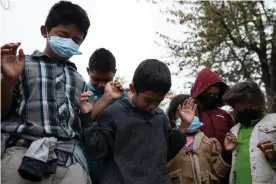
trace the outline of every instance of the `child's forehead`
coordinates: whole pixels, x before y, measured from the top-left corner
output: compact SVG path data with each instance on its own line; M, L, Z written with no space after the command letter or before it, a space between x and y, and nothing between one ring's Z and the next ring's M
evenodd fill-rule
M69 35L67 36L74 37L78 37L79 39L83 39L84 35L85 34L81 32L76 25L72 24L59 24L59 25L52 27L50 31L52 33L64 33Z
M139 92L139 96L140 95L147 98L154 99L159 99L157 100L161 99L165 99L164 98L166 94L161 94L151 91L142 91L144 92Z
M104 78L111 78L109 77L113 78L115 74L113 71L103 72L98 71L94 69L90 70L92 69L89 70L89 75L93 77Z

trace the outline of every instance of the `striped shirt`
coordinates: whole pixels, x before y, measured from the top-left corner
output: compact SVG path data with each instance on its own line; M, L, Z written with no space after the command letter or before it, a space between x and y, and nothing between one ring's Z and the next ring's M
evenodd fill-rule
M39 51L35 51L32 55L25 57L25 71L20 77L17 85L14 91L14 108L21 119L18 126L14 131L18 134L24 134L36 136L53 136L61 140L80 139L82 132L82 125L79 116L78 98L82 92L86 91L86 82L78 72L75 65L69 61L54 61ZM69 165L75 162L75 159L69 154L61 153L57 153L59 160L59 164Z

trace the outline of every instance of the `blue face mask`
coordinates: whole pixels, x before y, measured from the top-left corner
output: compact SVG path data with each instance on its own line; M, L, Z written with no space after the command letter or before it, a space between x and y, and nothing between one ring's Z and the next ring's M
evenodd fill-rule
M74 55L78 55L82 53L80 52L79 51L79 45L75 43L72 39L68 38L65 38L57 36L50 36L52 37L48 38L48 43L53 51L59 56L65 58L69 58L73 56Z
M201 123L198 117L196 116L194 116L194 118L192 122L188 128L187 131L187 133L194 133L203 126L203 125L202 121ZM182 122L180 118L179 117L176 121L176 126L178 129L181 123Z

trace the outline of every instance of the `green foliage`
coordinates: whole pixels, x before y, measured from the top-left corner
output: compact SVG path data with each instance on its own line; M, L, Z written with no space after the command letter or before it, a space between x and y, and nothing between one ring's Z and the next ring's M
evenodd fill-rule
M184 68L191 68L194 74L203 67L210 68L219 75L226 81L230 83L235 83L242 80L249 79L257 81L264 86L268 95L275 95L276 87L276 12L275 2L269 1L175 1L172 7L167 9L165 12L168 17L168 22L183 27L185 38L184 40L176 40L162 33L158 33L160 37L164 40L175 59L182 59L168 64L177 64L180 70Z

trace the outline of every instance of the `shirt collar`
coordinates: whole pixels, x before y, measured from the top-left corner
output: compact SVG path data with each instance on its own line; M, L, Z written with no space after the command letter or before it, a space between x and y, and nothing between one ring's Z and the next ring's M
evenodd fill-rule
M251 121L251 125L249 126L255 126L262 118L263 120L264 115L262 116L258 119L257 120L253 120Z
M103 94L97 92L93 85L89 82L87 83L88 91L90 91L94 94L92 95L97 97L97 99L98 101L101 97L102 99Z
M31 55L31 57L36 58L42 58L46 60L55 62L56 63L64 64L68 66L73 67L76 71L77 69L76 65L69 60L59 61L57 62L53 60L47 56L43 53L38 50L35 50Z
M262 118L263 120L263 117L267 114L264 113L260 118L255 120L251 120L251 124L248 126L246 126L242 124L242 126L248 128L246 127L250 128L248 127L254 127Z

